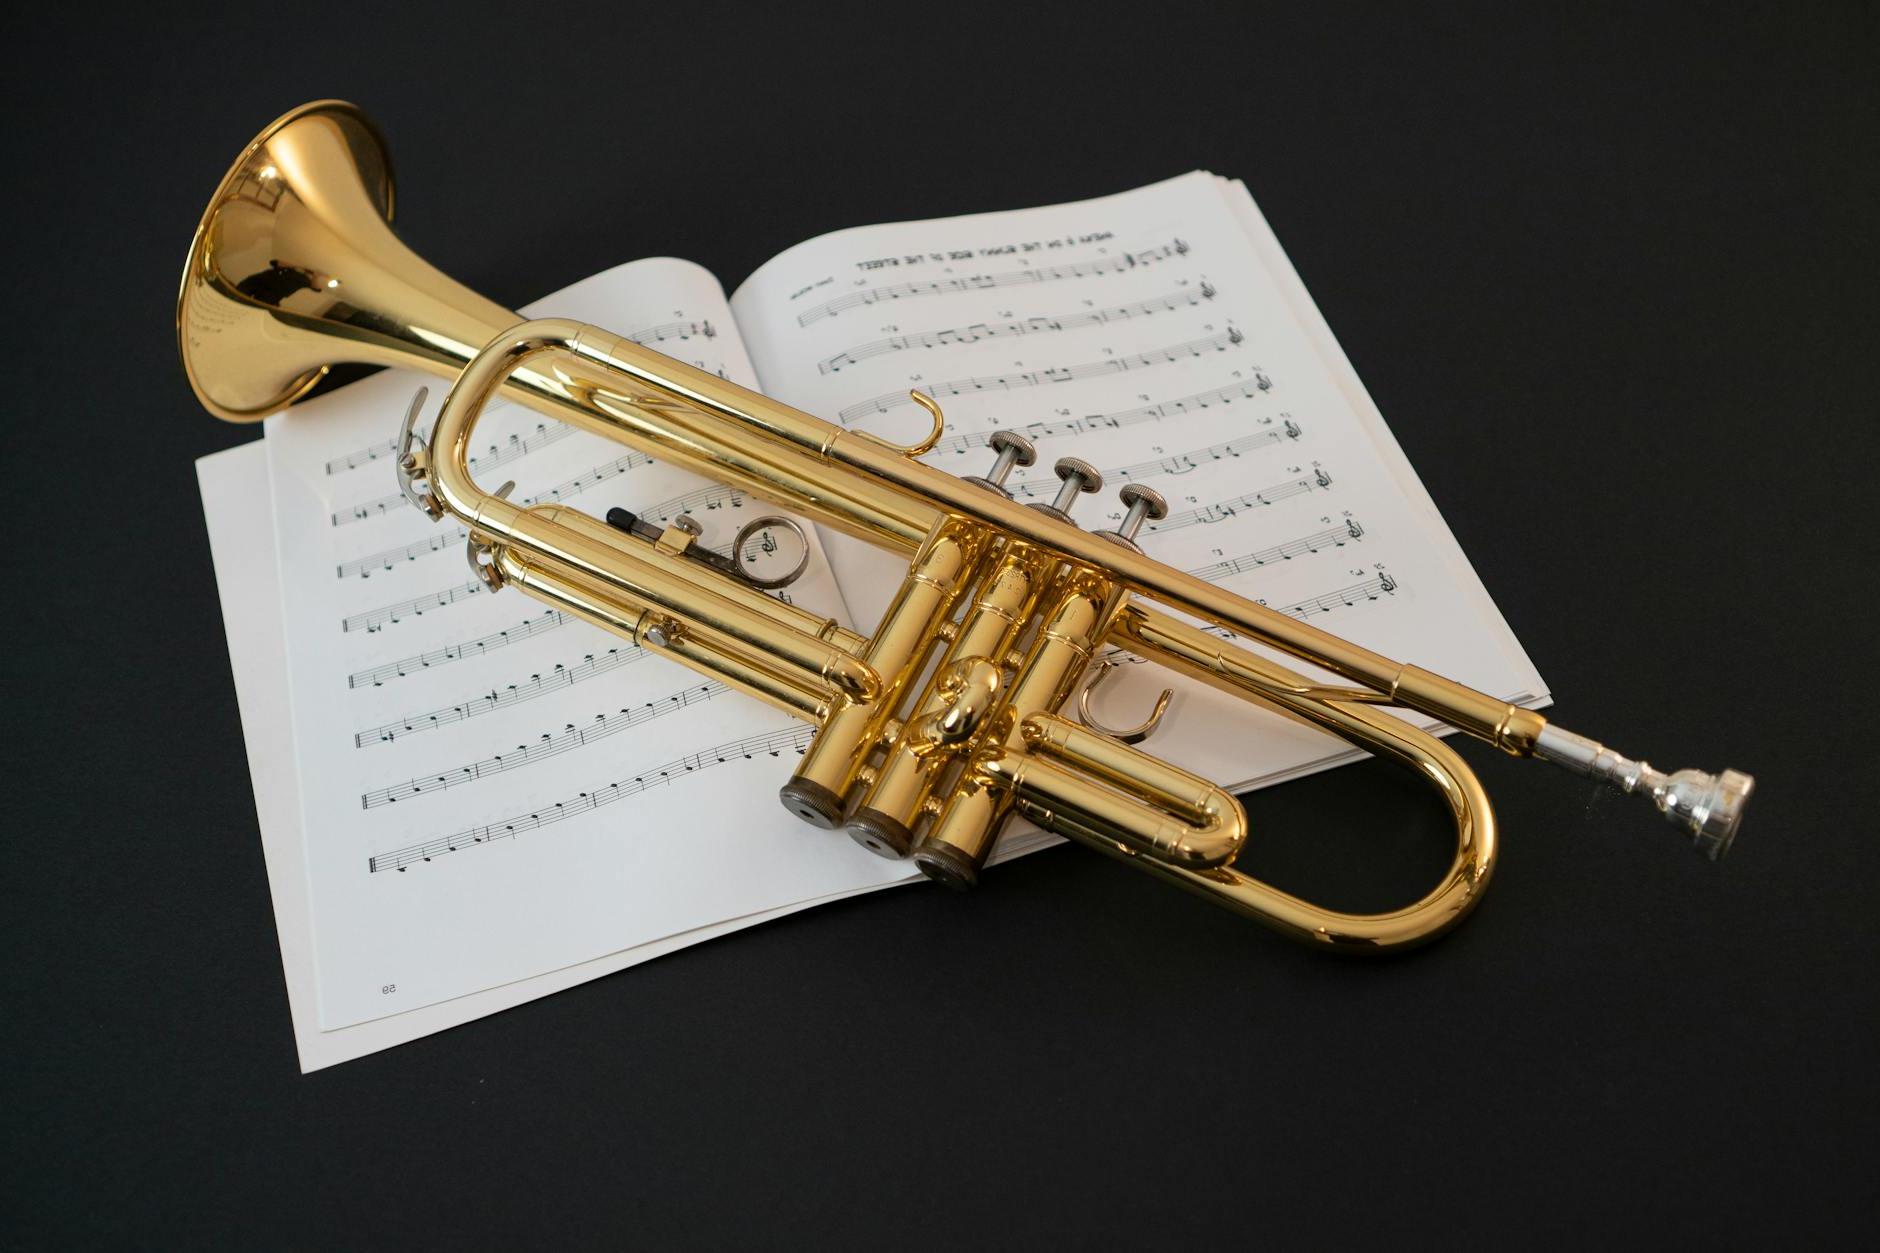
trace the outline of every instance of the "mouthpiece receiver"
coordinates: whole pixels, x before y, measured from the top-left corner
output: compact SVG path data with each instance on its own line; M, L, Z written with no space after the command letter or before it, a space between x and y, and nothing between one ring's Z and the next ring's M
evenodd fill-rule
M1650 795L1667 820L1691 834L1693 846L1713 861L1720 860L1729 850L1740 827L1742 815L1755 784L1752 775L1728 769L1716 774L1690 768L1666 775L1645 762L1631 760L1597 742L1549 724L1542 729L1535 743L1534 755L1628 792L1642 791Z

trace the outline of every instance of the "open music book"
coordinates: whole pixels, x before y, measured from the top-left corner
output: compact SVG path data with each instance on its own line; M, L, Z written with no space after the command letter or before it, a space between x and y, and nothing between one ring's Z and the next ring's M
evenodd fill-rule
M229 462L203 465L204 489L263 819L305 1067L343 1060L782 911L910 879L910 868L798 823L775 799L810 731L784 715L513 592L491 595L464 566L462 528L429 522L404 502L392 477L393 435L418 378L387 371L268 421L266 494L236 490ZM926 460L959 476L986 472L992 431L1013 428L1038 442L1040 463L1008 481L1019 500L1051 499L1053 459L1071 452L1101 469L1107 488L1073 510L1086 528L1117 525L1116 488L1139 480L1167 496L1171 514L1138 536L1148 554L1349 637L1523 704L1544 703L1545 688L1447 530L1243 187L1199 172L1120 195L1068 205L842 231L789 249L763 266L728 299L715 277L689 262L654 258L613 269L532 305L527 312L585 319L841 424L909 443L927 430L908 390L919 387L946 408L947 432ZM487 486L514 478L517 499L571 502L597 515L618 504L657 522L689 511L719 548L764 505L513 405L495 407L479 426L475 473ZM1242 789L1352 758L1345 744L1180 680L1155 753ZM785 594L868 631L902 578L899 559L812 528L810 573ZM1137 721L1169 676L1129 665L1097 702L1117 725ZM1001 848L1011 856L1047 841L1014 825ZM266 683L285 658L287 689ZM271 520L272 549L255 536Z

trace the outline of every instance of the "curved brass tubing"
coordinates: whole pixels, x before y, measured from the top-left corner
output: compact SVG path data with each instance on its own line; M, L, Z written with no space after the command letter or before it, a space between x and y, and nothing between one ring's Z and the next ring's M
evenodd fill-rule
M1135 857L1130 862L1299 939L1348 951L1382 951L1421 943L1441 935L1466 917L1488 886L1497 853L1496 824L1491 804L1473 770L1441 739L1371 705L1374 693L1325 688L1282 666L1171 617L1133 603L1125 606L1114 621L1110 641L1234 694L1268 706L1343 738L1360 748L1410 768L1435 789L1449 810L1456 830L1456 856L1437 887L1406 909L1371 915L1347 914L1308 903L1226 865L1197 872Z
M1232 795L1202 778L1052 713L1033 713L1018 727L1023 749L1004 746L991 750L973 765L978 778L1011 794L1017 811L1050 830L1145 863L1196 871L1228 864L1238 854L1247 834L1245 811Z
M1196 871L1140 857L1129 858L1133 864L1302 941L1352 952L1383 952L1427 942L1445 933L1469 914L1489 884L1497 853L1496 823L1487 795L1467 765L1442 741L1391 716L1358 706L1330 705L1319 722L1343 724L1349 731L1338 732L1367 750L1410 766L1439 792L1452 816L1458 837L1455 858L1437 886L1414 904L1392 912L1364 915L1331 910L1297 898L1228 865Z
M787 604L702 563L670 559L651 542L621 533L579 511L560 505L524 506L478 488L468 468L472 433L484 408L511 375L539 357L572 353L585 327L576 321L544 320L520 325L498 337L466 367L443 404L421 472L428 481L431 503L465 522L473 541L494 547L497 571L533 593L716 675L803 717L837 699L872 703L883 691L881 675L853 653L860 641L828 619Z

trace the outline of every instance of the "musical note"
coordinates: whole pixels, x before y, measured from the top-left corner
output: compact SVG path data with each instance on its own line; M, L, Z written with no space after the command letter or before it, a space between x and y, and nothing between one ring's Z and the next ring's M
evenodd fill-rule
M1131 254L1064 265L895 284L849 293L803 311L797 318L798 325L804 327L848 309L907 298L982 290L1120 273L1187 254L1190 246L1178 239L1167 245Z
M1249 509L1267 506L1304 493L1329 487L1332 480L1322 469L1312 475L1278 484L1233 498L1191 510L1173 513L1159 522L1146 524L1145 531L1157 533L1171 531L1194 525L1204 525L1227 520Z
M647 655L640 647L624 644L599 654L588 654L572 666L558 663L546 671L533 674L525 681L494 688L471 699L420 714L410 715L355 733L352 740L356 749L387 743L509 707L613 671L623 666L643 659Z
M341 620L342 633L361 631L377 633L406 620L423 617L427 613L463 602L487 592L487 585L477 578L436 592L424 594L388 605L354 614ZM731 556L728 544L709 545L700 543L699 547L723 556ZM776 551L776 541L766 532L764 539L765 552ZM702 490L687 496L722 497L722 493ZM680 509L656 517L669 518Z
M467 461L472 472L489 469L537 450L572 433L573 428L559 423L542 423L526 438L511 436L506 446L493 445L483 457L472 456ZM709 320L669 322L631 332L622 338L644 345L675 339L685 340L697 336L711 340L717 333ZM325 462L325 473L330 476L394 456L397 450L396 441L389 439ZM489 414L498 413L503 405L490 408Z
M710 513L725 509L742 510L749 500L739 488L713 483L706 486L637 510L639 517L655 521L668 521L681 514Z
M996 323L976 323L970 326L878 339L846 350L818 362L818 371L826 375L875 356L908 349L962 346L986 340L1077 329L1192 307L1213 298L1218 290L1204 281L1197 287L1110 308Z
M342 633L361 631L377 633L388 627L464 601L487 592L487 585L478 579L349 616L341 620ZM731 555L728 544L707 545L701 542L697 547L727 557ZM766 533L764 541L766 552L775 552L777 542Z
M484 453L467 457L467 463L472 472L485 471L507 463L554 443L574 432L573 428L560 423L539 423L528 436L511 435L504 444L490 444ZM327 462L325 471L329 476L389 458L396 452L396 440L387 440L367 448Z
M1351 607L1363 602L1377 601L1381 596L1391 596L1399 589L1399 583L1387 573L1381 573L1377 577L1281 608L1280 612L1302 619L1341 608Z
M1288 561L1329 548L1342 547L1361 538L1365 532L1354 520L1349 522L1246 554L1186 571L1195 577L1212 582L1271 564Z
M1216 335L1137 353L1069 366L1001 375L954 380L923 386L922 390L932 397L948 397L994 390L1007 390L1096 378L1227 350L1244 343L1244 334L1233 327ZM888 413L899 407L914 403L907 389L900 389L845 407L837 416L845 426L867 415Z
M439 531L420 541L345 561L336 567L337 578L351 577L368 578L375 572L391 571L401 562L409 562L423 556L457 546L467 538L468 531L460 526Z
M396 453L397 445L396 440L388 439L364 448L327 461L325 465L325 473L330 476L387 458Z
M696 336L707 339L714 338L717 333L709 320L697 321L675 321L640 329L623 337L641 345L649 345L670 340L688 340Z
M330 525L335 527L379 517L409 505L402 493L395 493L378 497L330 515Z
M444 529L420 541L380 551L341 563L336 570L338 578L357 577L364 579L433 553L458 546L466 540L468 531L459 526ZM723 509L741 510L748 503L745 496L739 489L719 484L709 485L639 510L640 516L653 520L666 521L681 513L713 512ZM563 493L562 500L577 493L571 490Z
M517 502L526 505L562 501L591 487L642 466L652 464L652 458L642 453L634 452L609 462L592 467L573 478ZM377 517L411 505L402 493L394 493L330 515L330 524L336 527Z
M1299 437L1301 429L1289 420L1283 426L1269 429L1233 440L1154 460L1099 470L1105 480L1128 481L1156 475L1181 475L1216 461L1238 458L1261 448ZM1057 491L1058 485L1054 474L1047 476L1034 471L1024 478L1008 479L1007 486L1014 497L1049 498Z
M1256 399L1272 386L1270 380L1237 384L1128 410L1091 414L1080 417L1030 423L1013 429L1033 440L1116 429L1227 404L1242 399ZM929 455L946 453L961 454L986 448L992 431L948 435L939 441Z
M620 709L613 714L601 714L582 724L566 724L560 731L543 734L508 751L461 766L368 791L361 796L362 809L371 809L443 790L524 767L598 741L666 715L706 702L728 691L722 684L714 682L691 687L665 697Z
M382 685L390 680L441 666L469 656L477 656L560 627L573 619L560 611L553 610L525 620L514 626L484 637L380 665L348 675L348 689Z
M789 753L802 754L815 733L809 726L795 726L750 736L694 753L563 801L524 814L369 857L367 872L403 871L411 865L432 861L436 857L510 838L571 818L725 763L765 756L780 758Z
M362 630L373 634L410 617L422 617L426 611L456 603L487 591L486 585L480 580L474 580L436 592L426 594L344 618L341 624L342 634Z

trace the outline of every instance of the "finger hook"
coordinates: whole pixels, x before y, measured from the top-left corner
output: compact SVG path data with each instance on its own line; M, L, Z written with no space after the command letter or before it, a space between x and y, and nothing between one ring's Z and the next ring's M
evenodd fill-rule
M1091 711L1090 704L1092 694L1111 672L1119 668L1121 663L1108 659L1097 662L1097 667L1080 694L1078 704L1079 719L1087 728L1132 746L1145 740L1155 732L1166 712L1173 695L1172 689L1165 689L1159 697L1150 716L1140 726L1127 730L1113 729L1100 722Z
M931 428L926 437L916 444L902 446L903 455L910 457L918 457L932 450L938 443L944 431L945 421L940 405L926 394L918 390L911 390L909 396L929 414L932 420Z

